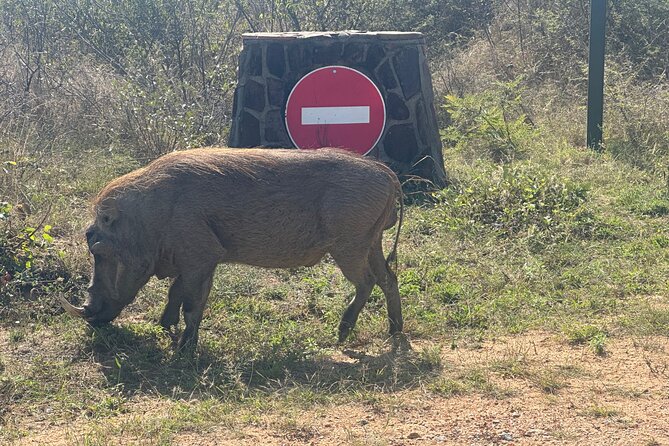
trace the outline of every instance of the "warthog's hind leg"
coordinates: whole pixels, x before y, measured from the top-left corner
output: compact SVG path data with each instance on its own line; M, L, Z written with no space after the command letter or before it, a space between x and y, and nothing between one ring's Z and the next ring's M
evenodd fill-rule
M339 342L343 342L348 336L355 326L360 312L366 303L376 282L376 279L369 264L368 257L368 249L360 250L363 245L357 245L355 250L351 249L342 249L331 253L334 259L345 277L355 285L356 293L343 314L339 327Z
M369 258L372 270L377 279L377 283L382 290L386 298L387 308L389 320L389 329L391 336L403 331L403 321L400 296L396 274L389 268L383 255L381 241L379 240L371 249Z

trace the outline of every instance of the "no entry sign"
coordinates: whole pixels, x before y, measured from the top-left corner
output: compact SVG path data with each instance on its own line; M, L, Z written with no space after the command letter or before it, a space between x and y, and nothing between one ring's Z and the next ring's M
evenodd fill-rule
M295 86L288 97L285 114L286 125L289 135L295 146L301 149L315 149L323 147L337 147L363 154L368 153L375 145L382 135L386 119L385 104L377 86L364 74L351 68L342 66L328 66L313 71L304 76Z

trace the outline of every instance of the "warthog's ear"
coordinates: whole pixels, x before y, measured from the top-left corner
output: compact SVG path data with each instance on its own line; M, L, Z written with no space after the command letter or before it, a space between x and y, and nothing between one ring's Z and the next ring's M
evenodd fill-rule
M108 199L99 205L97 211L97 218L100 223L104 226L109 227L112 223L118 219L119 215L118 205L115 200Z

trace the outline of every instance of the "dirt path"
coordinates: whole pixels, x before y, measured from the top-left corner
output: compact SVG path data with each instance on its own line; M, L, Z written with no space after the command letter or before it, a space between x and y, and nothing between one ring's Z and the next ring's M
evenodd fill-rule
M250 426L237 432L216 429L206 433L181 435L176 439L178 444L239 445L267 444L286 445L298 444L341 445L348 444L371 445L477 445L500 444L533 445L669 445L669 341L665 339L626 339L611 342L604 357L597 356L587 347L568 346L549 335L535 335L489 343L474 351L447 351L443 356L445 368L457 373L487 368L493 370L488 374L487 391L448 397L441 396L428 389L413 390L396 395L387 404L375 405L348 404L304 414L298 424L289 429L269 414L259 426Z
M665 338L613 339L608 341L605 356L597 356L589 346L571 346L552 335L534 333L486 343L476 349L443 349L442 354L443 373L441 377L412 390L381 394L378 398L363 398L366 402L319 406L310 411L297 411L297 416L288 419L269 412L252 421L235 423L233 427L213 426L201 431L182 432L173 437L174 444L193 445L476 445L503 444L526 445L669 445L669 340ZM71 444L79 438L69 427L52 425L44 430L37 429L17 444ZM165 400L153 404L145 401L125 416L149 417L164 413ZM117 438L119 444L152 444L151 439ZM79 433L95 428L93 423L76 428ZM416 349L435 347L425 344L417 344Z

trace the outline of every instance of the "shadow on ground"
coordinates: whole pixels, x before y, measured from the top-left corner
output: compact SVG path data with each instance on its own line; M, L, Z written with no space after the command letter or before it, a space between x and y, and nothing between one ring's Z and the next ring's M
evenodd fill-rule
M274 392L282 389L299 388L325 394L333 394L364 390L392 392L415 387L438 372L441 366L438 354L412 350L406 338L392 340L373 353L364 349L340 350L301 355L269 350L260 355L250 357L238 352L201 345L195 355L181 354L175 351L172 337L156 328L138 332L136 327L110 325L92 331L88 344L83 347L82 355L88 356L92 353L95 361L101 364L108 383L116 387L121 386L126 393L135 395L139 393L156 394L175 399L191 398L243 396L256 392Z

